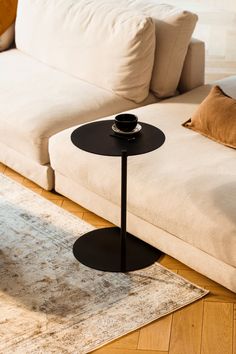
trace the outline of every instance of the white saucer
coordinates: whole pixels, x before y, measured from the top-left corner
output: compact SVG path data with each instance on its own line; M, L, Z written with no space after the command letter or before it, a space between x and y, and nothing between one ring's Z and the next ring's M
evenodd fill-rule
M127 132L119 130L114 123L112 126L112 129L115 133L123 135L132 135L137 133L141 131L142 127L139 123L138 123L135 128L131 131Z

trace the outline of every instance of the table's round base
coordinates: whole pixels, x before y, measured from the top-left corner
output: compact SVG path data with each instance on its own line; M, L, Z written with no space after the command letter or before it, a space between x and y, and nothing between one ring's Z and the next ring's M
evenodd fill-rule
M106 228L94 230L82 236L74 243L73 252L76 259L85 265L98 270L114 272L121 272L121 247L120 228L116 227ZM162 252L128 233L127 232L126 247L126 271L132 271L144 268L154 263L160 256Z

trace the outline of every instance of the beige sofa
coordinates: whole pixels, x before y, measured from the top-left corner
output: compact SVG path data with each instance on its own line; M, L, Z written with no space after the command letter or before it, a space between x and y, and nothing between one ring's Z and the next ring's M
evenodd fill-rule
M209 92L211 85L204 85L182 95L140 108L130 111L136 114L141 122L147 122L161 129L166 134L166 141L162 147L151 153L128 158L128 231L147 242L235 292L236 292L236 151L224 146L185 128L181 124L186 121ZM50 139L50 145L49 149L52 166L55 172L55 190L115 224L120 225L120 159L116 157L108 157L91 154L76 148L71 142L70 137L74 127L57 134ZM236 98L236 76L218 83L226 93ZM114 119L113 115L106 119Z
M116 1L56 0L31 2L19 1L16 23L16 49L0 53L0 160L46 189L54 188L59 192L118 225L120 214L120 159L88 154L75 148L70 141L70 135L77 124L107 116L132 109L138 116L140 120L157 126L163 130L167 138L165 144L159 149L146 155L129 158L128 165L128 230L133 234L236 292L236 241L235 151L220 145L182 127L181 123L187 120L211 88L203 85L204 71L204 43L190 39L197 19L194 14L158 4L156 0L121 0L117 6ZM221 83L224 90L235 97L235 77Z
M164 5L159 5L154 1L124 0L120 2L100 0L88 3L84 0L57 1L53 0L49 3L42 0L28 4L23 0L19 0L16 23L16 48L0 53L0 161L17 171L48 190L54 188L54 172L51 166L48 150L48 140L54 134L77 124L160 101L168 96L176 94L176 90L184 92L202 84L204 80L204 43L190 39L197 19L196 15ZM157 16L155 21L150 18L150 14ZM144 11L133 11L135 7Z

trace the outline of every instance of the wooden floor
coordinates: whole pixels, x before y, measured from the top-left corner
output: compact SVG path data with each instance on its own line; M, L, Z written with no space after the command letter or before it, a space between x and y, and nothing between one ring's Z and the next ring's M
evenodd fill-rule
M166 255L159 261L163 265L188 279L205 288L210 290L210 294L203 299L196 302L178 311L125 336L98 350L92 353L101 354L236 354L236 295L213 281L203 276L176 260ZM22 176L0 163L0 172L19 182L30 189L96 227L110 226L110 223L64 197L54 192L48 192Z

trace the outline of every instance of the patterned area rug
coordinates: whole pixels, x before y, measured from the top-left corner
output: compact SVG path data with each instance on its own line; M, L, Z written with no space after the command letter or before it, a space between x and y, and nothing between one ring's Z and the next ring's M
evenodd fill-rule
M0 353L8 354L17 353L31 354L72 353L80 354L87 353L121 336L182 307L206 295L207 291L187 281L163 267L157 263L145 269L124 274L114 273L108 273L87 268L76 261L72 253L72 246L77 237L94 228L67 212L0 174Z

